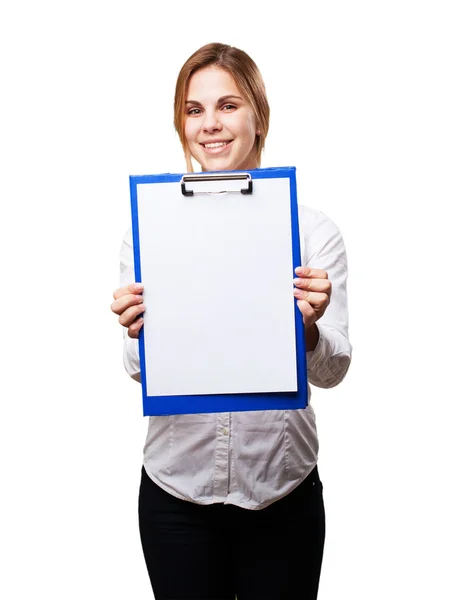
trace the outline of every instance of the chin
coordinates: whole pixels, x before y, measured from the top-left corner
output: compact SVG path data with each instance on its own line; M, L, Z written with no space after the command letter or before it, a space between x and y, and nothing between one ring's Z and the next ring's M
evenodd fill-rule
M222 158L224 159L218 159L214 161L209 160L205 160L204 163L203 168L208 171L224 171L239 170L244 171L250 170L257 167L255 166L249 166L248 161L238 162L234 160L230 159Z
M234 170L238 168L232 163L228 161L224 160L218 160L216 161L206 161L202 164L202 168L206 171L223 171Z

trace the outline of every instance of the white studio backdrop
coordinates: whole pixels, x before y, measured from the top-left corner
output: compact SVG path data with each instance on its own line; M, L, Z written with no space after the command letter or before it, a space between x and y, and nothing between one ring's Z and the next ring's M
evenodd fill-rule
M192 52L207 42L220 41L241 47L256 60L265 79L273 116L262 166L297 166L299 202L326 212L342 230L349 257L350 330L355 356L346 380L334 390L313 390L321 443L320 463L327 513L327 536L319 600L448 598L447 563L448 516L447 465L446 311L448 258L445 210L448 199L448 21L444 2L281 2L199 3L133 1L26 2L16 1L0 12L1 80L1 134L2 377L0 434L2 483L0 596L9 599L152 598L140 545L137 518L137 498L146 421L142 416L140 388L122 369L121 330L109 308L118 281L120 241L130 222L128 175L184 171L183 156L172 125L173 91L178 70ZM263 290L263 263L257 288Z

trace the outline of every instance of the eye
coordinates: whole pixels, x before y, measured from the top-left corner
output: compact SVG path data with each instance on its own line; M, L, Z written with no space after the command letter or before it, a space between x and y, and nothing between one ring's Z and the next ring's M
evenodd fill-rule
M225 104L222 108L222 110L228 111L232 110L236 108L236 106L232 104Z
M201 112L202 111L198 108L196 107L192 108L187 110L187 115L195 116L200 114Z

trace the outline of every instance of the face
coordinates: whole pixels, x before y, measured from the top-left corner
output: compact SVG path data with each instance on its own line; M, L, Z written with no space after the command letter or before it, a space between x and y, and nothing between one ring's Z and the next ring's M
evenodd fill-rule
M256 121L254 112L249 103L237 87L233 77L225 70L215 67L207 67L196 72L191 78L187 92L185 131L186 139L190 152L202 167L202 171L248 170L257 168L256 155Z

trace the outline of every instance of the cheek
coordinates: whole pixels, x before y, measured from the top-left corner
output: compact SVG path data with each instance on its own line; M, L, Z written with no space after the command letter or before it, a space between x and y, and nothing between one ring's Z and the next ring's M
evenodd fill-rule
M255 119L253 115L249 115L245 121L242 125L242 132L244 132L244 137L248 143L254 143L256 135L256 130Z
M195 139L196 133L197 128L195 126L195 122L190 120L187 120L184 127L184 131L187 141L189 142Z

